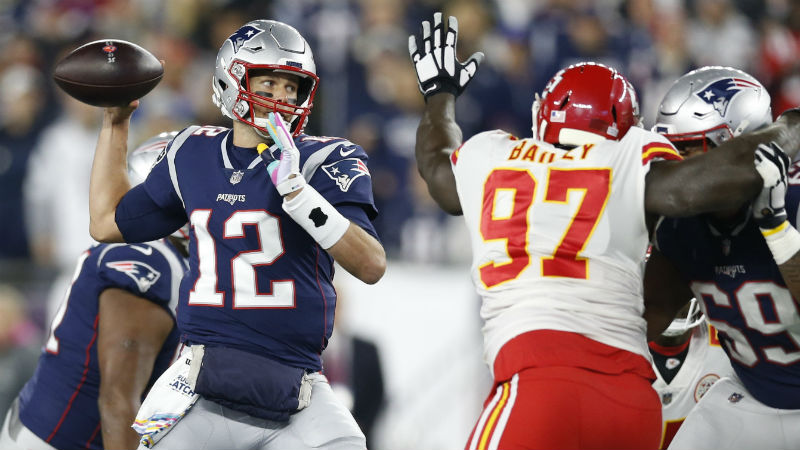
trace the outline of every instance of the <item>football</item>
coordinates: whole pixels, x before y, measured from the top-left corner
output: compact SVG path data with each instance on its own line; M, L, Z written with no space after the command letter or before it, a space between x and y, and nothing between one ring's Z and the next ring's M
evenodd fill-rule
M88 104L101 107L124 106L150 92L160 81L163 75L163 68L161 62L147 50L133 43L116 39L104 39L85 44L72 51L56 64L53 75L54 80L61 89L74 98Z

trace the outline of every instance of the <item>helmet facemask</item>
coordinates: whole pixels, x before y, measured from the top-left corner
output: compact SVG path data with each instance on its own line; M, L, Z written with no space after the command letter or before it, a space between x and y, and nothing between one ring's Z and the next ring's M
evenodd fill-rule
M263 137L269 137L266 127L266 116L269 111L282 114L289 124L292 133L295 137L303 131L312 108L314 95L319 81L312 53L307 43L295 29L281 22L266 20L257 20L245 24L224 42L217 56L216 68L212 83L213 94L212 99L225 116L252 126ZM296 75L299 83L297 95L293 102L273 98L251 85L252 77L262 75L266 71Z
M703 154L710 149L718 146L724 142L734 137L734 134L726 124L722 124L706 130L702 130L697 132L675 133L663 133L663 136L671 142L682 155L684 154L684 149L688 147L697 147L702 146Z
M303 131L312 105L310 100L313 96L316 86L315 76L300 70L288 70L284 67L278 66L259 66L236 60L231 63L229 72L230 76L236 79L241 79L235 103L232 110L235 119L252 126L262 137L269 138L267 127L267 113L272 112L281 114L289 125L293 135L297 136ZM251 86L251 79L274 71L296 76L298 84L297 97L283 100L276 99L271 94Z
M664 337L672 337L679 336L699 325L702 324L705 319L705 315L701 309L700 303L696 298L692 298L687 306L682 309L668 327L662 334Z

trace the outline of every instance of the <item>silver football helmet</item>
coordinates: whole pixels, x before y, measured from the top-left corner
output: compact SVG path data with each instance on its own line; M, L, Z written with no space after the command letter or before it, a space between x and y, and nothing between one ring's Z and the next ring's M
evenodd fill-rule
M146 178L150 171L161 158L160 157L165 151L168 144L178 133L178 130L169 132L164 132L150 138L136 148L128 152L127 158L128 176L131 187L141 184ZM180 240L183 245L188 246L189 232L189 224L187 224L171 235Z
M212 100L225 116L248 124L260 131L262 135L267 136L266 118L254 117L253 110L255 105L292 116L289 121L292 133L296 136L302 132L313 105L313 98L319 81L312 52L309 45L296 29L281 22L270 20L256 20L247 23L230 36L223 44L218 53L212 84L213 93ZM292 74L299 77L298 98L292 103L283 102L251 91L249 81L253 70L267 69Z
M682 142L693 141L702 142L704 150L714 147L731 138L759 128L772 122L771 104L770 96L765 87L752 76L740 70L728 67L716 66L708 66L690 72L675 81L660 103L654 131L663 135L677 146Z
M681 309L676 317L662 334L664 337L671 337L681 335L693 328L703 323L705 319L705 315L702 311L699 303L696 298L692 298L687 306Z

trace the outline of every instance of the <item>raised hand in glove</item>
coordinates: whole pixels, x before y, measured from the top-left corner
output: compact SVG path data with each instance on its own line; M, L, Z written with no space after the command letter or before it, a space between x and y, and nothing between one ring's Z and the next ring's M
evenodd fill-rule
M785 197L788 183L787 174L790 163L790 159L776 143L772 142L768 144L760 144L755 153L754 159L755 167L763 181L763 189L753 202L753 215L759 227L766 230L774 229L783 223L787 218L785 207Z
M300 153L295 144L293 138L280 114L269 112L266 129L281 151L279 160L273 160L267 149L266 144L260 144L257 148L259 154L267 164L267 168L270 178L280 195L284 196L300 189L307 184L299 169Z
M409 36L409 52L416 71L420 92L427 98L439 92L449 92L458 97L474 76L484 57L483 52L476 52L464 63L458 62L456 54L456 49L458 30L458 23L455 17L449 17L447 31L445 31L441 13L435 13L432 31L430 22L422 21L422 35L420 39L415 35Z

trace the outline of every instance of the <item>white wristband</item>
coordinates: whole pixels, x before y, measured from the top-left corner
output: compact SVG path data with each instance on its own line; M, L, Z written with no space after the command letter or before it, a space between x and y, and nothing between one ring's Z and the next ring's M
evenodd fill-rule
M761 232L777 264L780 265L784 263L794 256L800 249L800 232L791 225L788 221L784 221L781 225L772 229L760 229Z
M282 205L283 209L318 243L327 250L340 240L350 226L350 221L340 213L310 185L306 185L295 197L290 200L285 197Z

